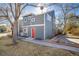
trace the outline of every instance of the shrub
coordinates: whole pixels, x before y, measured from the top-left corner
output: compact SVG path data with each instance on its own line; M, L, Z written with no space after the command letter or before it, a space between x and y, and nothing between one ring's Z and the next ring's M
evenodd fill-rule
M79 28L73 28L72 30L72 34L75 35L79 35Z

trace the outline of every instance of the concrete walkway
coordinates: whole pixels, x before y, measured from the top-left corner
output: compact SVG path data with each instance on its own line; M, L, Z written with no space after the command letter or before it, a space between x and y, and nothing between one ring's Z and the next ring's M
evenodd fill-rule
M52 43L52 42L61 43L59 44L63 43L65 45L71 46L75 45L79 45L79 39L71 38L68 37L64 35L60 35L56 36L48 41Z
M79 39L71 38L67 38L69 41L79 44Z
M72 47L68 46L55 44L51 43L47 43L49 42L43 40L39 40L27 39L21 39L21 40L34 43L40 45L51 47L55 48L59 48L72 51L77 52L79 52L79 48Z

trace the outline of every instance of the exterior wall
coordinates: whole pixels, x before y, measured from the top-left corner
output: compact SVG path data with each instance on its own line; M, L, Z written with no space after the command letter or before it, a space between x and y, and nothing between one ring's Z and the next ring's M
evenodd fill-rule
M45 39L47 39L51 38L55 35L56 29L55 22L55 18L54 11L52 11L50 12L45 14Z
M31 30L32 32L32 27L34 27L36 31L36 35L35 38L38 39L36 38L40 39L44 39L44 15L34 15L30 16L24 16L23 20L21 21L20 22L19 30L20 29L19 31L21 35L22 32L23 35L22 36L28 37L32 37L32 33ZM28 28L28 33L27 33L23 31L25 29L23 28ZM27 34L29 35L26 35Z
M28 16L24 16L23 19L20 24L22 24L18 27L20 28L20 32L24 33L23 32L22 30L26 27L27 29L28 27L28 33L24 32L25 34L29 34L24 36L28 37L32 37L32 27L34 27L36 32L34 33L36 33L35 38L36 39L48 39L55 35L56 30L55 19L54 11L53 11L40 15L36 15Z
M37 26L35 27L36 31L36 37L34 38L39 39L44 39L44 26Z
M32 16L31 18L31 25L43 24L44 24L44 15L43 14L41 15Z
M31 27L28 27L28 37L31 37Z
M22 19L24 19L23 23L25 24L22 26L31 25L35 25L40 24L44 24L44 15L42 14L43 15L38 15L26 16Z

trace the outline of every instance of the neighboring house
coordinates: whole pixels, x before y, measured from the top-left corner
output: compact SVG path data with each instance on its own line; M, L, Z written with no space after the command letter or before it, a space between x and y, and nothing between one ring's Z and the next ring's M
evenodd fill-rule
M30 37L36 39L48 39L53 37L54 35L55 37L56 31L55 19L55 15L54 11L51 11L43 14L37 15L32 14L24 16L23 15L23 20L20 20L19 23L19 36L23 36L29 38Z

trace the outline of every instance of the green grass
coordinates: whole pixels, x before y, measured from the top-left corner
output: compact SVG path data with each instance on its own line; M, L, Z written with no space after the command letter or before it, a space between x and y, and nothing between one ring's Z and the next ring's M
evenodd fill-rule
M38 45L32 43L21 41L19 40L17 45L16 46L12 45L12 41L11 38L7 37L2 37L4 38L0 38L0 55L9 56L40 56L38 55L43 56L68 56L79 55L78 53L71 52L66 50L54 48L47 47Z

